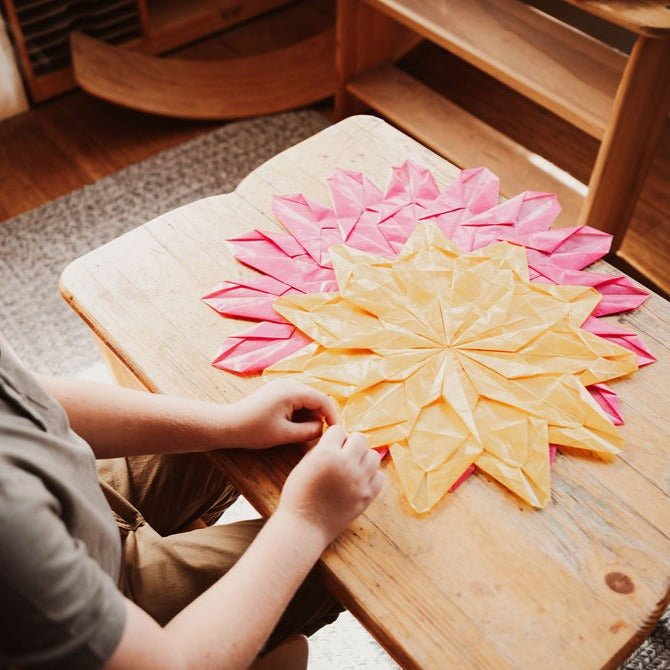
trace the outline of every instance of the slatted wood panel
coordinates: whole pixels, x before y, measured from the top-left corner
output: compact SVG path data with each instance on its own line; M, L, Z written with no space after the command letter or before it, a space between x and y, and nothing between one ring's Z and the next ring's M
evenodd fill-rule
M641 309L616 319L642 334L660 361L614 386L621 394L626 419L623 455L612 462L562 455L554 466L552 504L542 512L532 511L483 475L475 476L427 516L417 518L400 496L390 465L385 489L367 512L323 555L331 587L405 668L535 669L540 668L614 668L651 629L670 598L670 520L667 402L670 391L670 306L655 295ZM231 402L257 386L259 380L228 375L208 365L225 334L237 332L245 324L224 319L200 302L199 297L220 279L245 272L233 259L224 239L251 228L276 226L270 212L271 194L301 191L318 200L327 201L326 178L336 166L361 170L382 186L391 167L408 157L430 168L443 186L456 174L453 166L383 122L369 117L353 117L269 161L251 174L233 194L205 199L167 214L79 259L62 275L62 293L97 334L149 390ZM260 512L267 515L275 508L285 476L300 455L296 448L263 452L230 452L215 456Z
M102 2L98 0L0 0L7 17L15 47L21 62L24 76L34 101L41 101L76 86L70 66L69 34L73 31L80 31L107 44L123 44L129 48L151 53L163 53L290 3L292 0L115 0Z

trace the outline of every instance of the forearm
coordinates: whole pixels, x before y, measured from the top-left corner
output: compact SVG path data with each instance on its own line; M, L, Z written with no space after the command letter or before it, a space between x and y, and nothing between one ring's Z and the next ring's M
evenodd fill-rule
M113 386L63 378L39 377L39 382L63 405L73 429L90 444L97 458L106 458L144 454L211 450L239 446L230 406L147 393Z
M315 526L278 511L266 524L240 560L228 573L188 606L162 629L145 613L129 602L126 628L119 645L104 670L124 670L140 667L150 670L219 670L223 668L234 670L247 668L258 654L295 592L326 546L328 537Z
M285 483L279 507L235 566L206 592L187 607L162 629L128 600L126 629L118 648L104 670L128 670L135 667L182 670L191 669L247 668L267 639L293 595L329 542L340 534L354 518L364 510L378 493L383 483L377 453L368 449L366 436L355 434L348 437L340 426L331 426L314 448L307 453L290 474Z
M323 531L278 511L267 523L242 558L222 579L173 619L166 627L166 632L180 640L189 661L188 668L246 668L256 656L269 636L292 597L315 563L327 544Z

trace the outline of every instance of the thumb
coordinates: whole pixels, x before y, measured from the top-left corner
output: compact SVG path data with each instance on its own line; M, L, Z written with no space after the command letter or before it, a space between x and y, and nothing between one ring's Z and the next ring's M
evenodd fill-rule
M323 428L322 420L309 420L311 421L297 422L291 422L290 427L290 436L292 442L307 442L315 439L321 436Z

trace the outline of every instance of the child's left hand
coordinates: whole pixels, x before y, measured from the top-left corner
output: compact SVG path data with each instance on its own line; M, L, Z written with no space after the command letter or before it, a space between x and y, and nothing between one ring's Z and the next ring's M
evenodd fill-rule
M329 425L338 424L338 409L335 402L327 395L293 380L271 381L243 399L230 405L231 425L240 448L262 449L284 444L310 441L321 436L324 420Z

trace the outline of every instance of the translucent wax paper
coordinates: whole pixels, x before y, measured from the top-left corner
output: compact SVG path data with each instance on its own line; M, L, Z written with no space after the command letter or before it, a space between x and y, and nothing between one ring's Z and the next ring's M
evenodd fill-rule
M550 443L595 452L616 453L621 440L610 418L586 388L637 370L636 353L580 327L600 302L599 292L587 286L561 286L531 282L525 248L502 241L465 253L445 237L438 226L419 225L394 258L371 254L342 244L329 247L328 255L340 292L286 293L275 301L274 309L312 342L264 371L266 375L289 374L333 396L340 404L346 429L367 434L373 447L388 445L402 488L411 506L419 513L431 510L474 464L533 506L544 507L550 498ZM597 388L604 403L608 399L607 390ZM430 187L421 181L417 189Z

